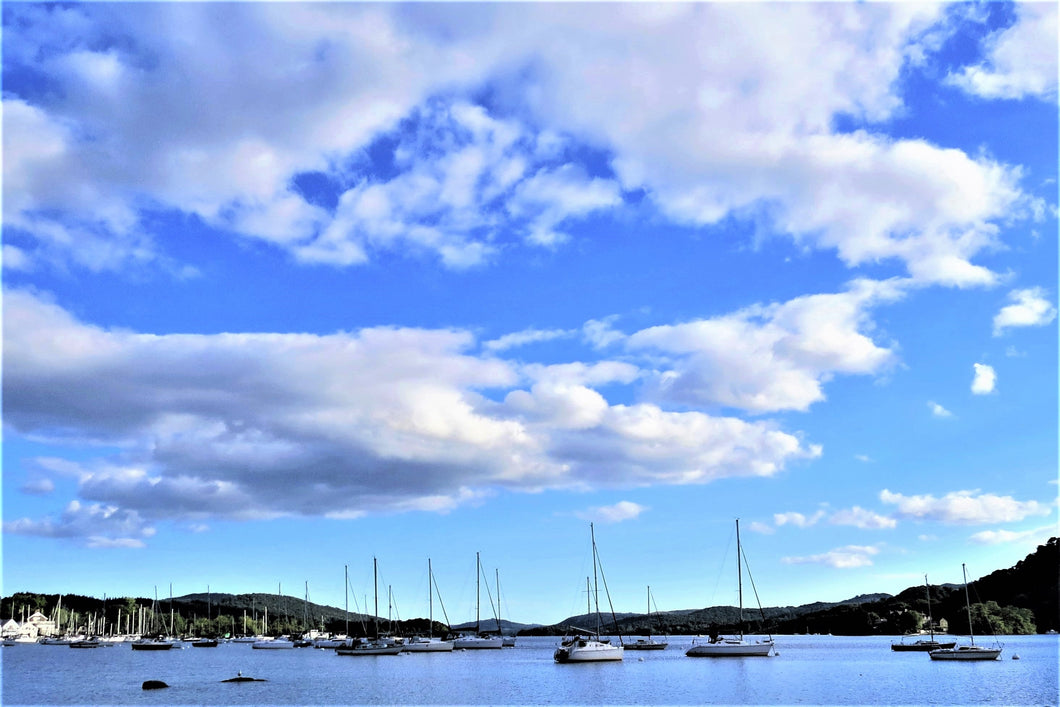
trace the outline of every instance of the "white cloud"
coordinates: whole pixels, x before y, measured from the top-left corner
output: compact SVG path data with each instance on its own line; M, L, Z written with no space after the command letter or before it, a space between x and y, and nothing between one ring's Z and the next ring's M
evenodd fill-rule
M628 501L622 501L613 505L596 507L576 513L576 516L585 520L608 523L615 523L635 519L648 508L639 504Z
M981 395L993 393L996 386L996 373L993 367L987 364L973 363L974 375L971 390L973 394Z
M856 506L852 508L838 511L830 515L829 522L835 525L846 525L864 529L892 529L898 524L894 519Z
M993 331L995 336L999 336L1007 329L1016 327L1043 326L1051 323L1057 317L1057 310L1046 298L1044 288L1030 288L1009 292L1009 298L1013 303L1002 308L994 318L993 323Z
M554 247L569 239L572 221L622 206L625 190L636 189L673 222L714 224L729 215L761 217L805 246L833 251L849 267L892 261L920 282L967 286L993 283L997 275L972 259L998 242L998 223L1026 215L1031 199L1019 189L1019 169L919 140L886 138L867 131L835 133L835 116L847 114L870 124L901 112L900 72L938 42L944 6L913 4L854 4L532 5L410 7L358 4L208 4L78 5L59 10L19 6L5 38L5 62L32 67L54 87L46 104L11 92L5 103L5 224L25 228L34 257L114 270L160 258L140 209L169 209L192 215L221 230L263 240L305 262L350 266L391 251L430 254L448 267L465 268L489 262L514 243ZM341 197L334 210L314 203L291 184L306 172L324 174ZM375 171L365 166L364 150L383 135L396 143L392 164ZM492 115L468 99L488 85L495 98ZM994 64L1025 65L999 41ZM597 152L609 169L572 155L571 146Z
M535 343L570 337L575 333L564 330L550 330L528 329L523 331L510 333L489 341L484 342L483 346L488 350L496 352L505 351L509 349Z
M203 523L212 518L261 518L289 515L352 517L372 512L447 511L498 490L533 491L548 488L618 488L658 484L702 484L726 477L771 476L798 460L819 456L820 448L770 424L691 412L672 412L650 404L614 405L594 386L627 385L638 379L639 369L624 361L521 366L490 356L476 356L474 336L464 331L379 327L325 336L288 334L148 335L84 325L59 307L22 290L4 292L4 423L19 433L86 440L123 449L120 459L38 460L37 467L77 479L81 499L138 514L139 518ZM12 532L58 532L55 525L26 520L12 527Z
M952 412L936 402L930 401L929 400L927 404L933 416L941 418L948 418L953 416Z
M1051 525L1022 531L1012 531L1004 529L981 531L970 536L970 540L975 543L985 545L991 545L1017 543L1029 540L1033 546L1056 534L1056 525Z
M789 512L774 514L774 522L776 526L791 525L801 528L811 527L821 520L826 515L822 509L809 516L796 512Z
M873 327L867 311L872 306L901 296L901 288L894 283L857 281L844 293L803 296L781 304L749 307L734 314L680 324L657 326L634 333L627 341L628 349L657 351L670 358L669 367L658 374L650 394L661 400L693 405L716 404L758 412L805 409L824 398L823 384L838 374L863 375L880 372L896 360L892 350L877 345L867 334Z
M840 569L848 569L869 566L873 564L872 557L879 553L879 548L874 546L847 545L824 553L806 556L782 557L781 562L785 564L820 564Z
M774 534L775 530L772 526L767 523L763 523L759 521L750 522L749 529L753 532L769 535Z
M966 67L959 73L950 75L947 80L968 92L986 98L1018 99L1029 96L1048 100L1057 96L1057 41L1058 31L1056 2L1024 2L1013 5L1017 18L1012 25L995 33L987 39L985 60L982 64Z
M40 520L21 518L3 523L4 533L40 536L54 538L68 538L80 540L90 547L143 547L145 539L151 537L155 531L135 510L122 509L115 505L96 503L85 504L73 499L57 519L47 518Z
M930 521L955 525L971 525L1018 521L1033 515L1046 515L1049 511L1048 506L1037 501L1019 501L1009 496L1001 496L970 490L954 491L938 499L930 494L909 496L885 490L880 492L880 500L884 503L896 506L895 515L901 518Z

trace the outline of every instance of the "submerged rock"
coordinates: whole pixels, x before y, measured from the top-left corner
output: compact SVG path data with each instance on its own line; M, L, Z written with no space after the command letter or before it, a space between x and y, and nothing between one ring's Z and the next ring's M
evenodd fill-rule
M158 680L148 680L143 682L142 687L143 690L149 690L156 689L167 688L170 686L168 684L162 681Z

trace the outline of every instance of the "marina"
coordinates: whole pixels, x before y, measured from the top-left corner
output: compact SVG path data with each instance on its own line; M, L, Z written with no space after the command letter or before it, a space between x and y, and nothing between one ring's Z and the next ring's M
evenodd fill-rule
M121 644L112 649L81 651L30 643L0 650L3 669L2 701L5 705L146 704L322 704L765 704L897 705L902 704L986 704L1031 705L1055 704L1057 697L1058 636L1004 636L1007 659L958 665L930 660L922 653L893 653L888 646L896 637L780 636L775 637L777 655L769 660L738 658L706 661L687 658L684 654L693 637L669 636L670 648L627 657L626 661L586 664L573 669L552 660L561 637L521 637L515 648L491 651L458 650L444 653L406 653L399 656L345 660L329 650L254 651L246 643L222 643L214 650L193 650L188 643L163 652L136 652ZM169 687L145 692L141 685L149 679L164 682ZM255 678L244 683L222 683L236 675Z

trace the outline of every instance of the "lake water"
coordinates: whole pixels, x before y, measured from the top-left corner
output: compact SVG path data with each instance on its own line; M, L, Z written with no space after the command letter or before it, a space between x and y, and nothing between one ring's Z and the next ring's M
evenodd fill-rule
M925 653L892 653L889 637L777 636L778 656L770 658L692 659L683 655L691 639L672 636L667 651L627 652L622 663L559 665L551 660L557 638L519 638L515 649L393 656L341 657L330 651L309 648L273 651L253 650L249 644L223 644L218 647L152 652L132 651L127 644L88 650L30 644L0 648L3 705L326 705L349 704L572 705L730 704L734 705L1057 705L1060 697L1057 636L1003 637L1004 651L1000 661L963 663L931 661ZM239 672L268 682L221 684ZM168 689L143 691L142 682L153 678L170 684Z

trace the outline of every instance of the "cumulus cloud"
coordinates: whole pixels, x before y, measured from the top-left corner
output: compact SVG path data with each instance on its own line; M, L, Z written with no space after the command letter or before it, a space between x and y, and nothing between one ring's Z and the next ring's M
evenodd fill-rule
M576 513L576 516L585 520L608 523L615 523L635 519L648 508L639 504L628 501L621 501L613 505L596 507Z
M11 289L4 294L5 422L14 431L57 439L69 438L122 448L122 455L81 461L37 460L38 468L75 478L83 501L153 523L164 520L203 523L215 518L245 519L297 515L352 517L371 512L447 511L496 491L707 483L721 478L774 475L795 461L819 456L820 448L770 424L688 411L673 412L648 403L613 405L595 387L635 382L640 370L625 361L522 366L488 355L476 355L474 337L467 331L378 327L323 336L298 334L147 335L86 325L43 297ZM78 523L24 520L9 526L11 532L60 534Z
M971 389L972 393L978 395L984 395L994 392L996 385L996 373L993 367L987 364L973 363L974 374Z
M954 525L976 525L1018 521L1030 516L1049 514L1049 507L1037 501L1019 501L1010 496L1000 496L973 490L954 491L939 498L929 494L908 496L885 489L878 495L882 502L896 507L895 515L901 518L930 521Z
M869 566L873 565L872 558L879 553L879 548L874 546L848 545L822 553L806 556L790 556L781 558L781 562L788 564L820 564L839 569L848 569Z
M1057 4L1048 2L1027 2L1013 5L1017 17L1013 24L989 36L986 41L986 57L982 63L965 67L958 73L952 74L947 79L953 84L970 93L986 98L1020 99L1028 96L1048 100L1057 96L1057 39L1058 33Z
M891 139L865 129L840 133L833 128L839 114L870 125L902 110L898 77L938 41L944 7L918 4L792 4L594 5L400 6L355 4L206 4L22 6L13 8L5 36L5 71L34 71L50 89L45 94L12 82L5 100L5 227L14 227L28 243L13 265L32 259L113 271L159 260L165 249L150 232L150 209L174 210L226 232L261 240L303 262L353 266L390 252L428 254L452 269L482 265L514 246L557 248L569 239L576 221L631 205L633 190L670 221L705 226L731 216L761 218L802 245L832 251L850 268L890 261L919 282L961 286L993 284L997 275L973 259L998 241L998 224L1030 213L1017 168L917 139ZM1027 65L1002 37L992 58L999 71ZM318 198L297 185L305 174L322 178L329 198ZM474 101L488 88L489 106Z
M661 400L693 405L714 404L757 412L804 409L825 398L823 385L837 375L866 375L881 372L895 361L893 350L878 345L869 335L873 327L869 313L872 306L901 297L902 290L896 283L857 281L846 292L803 296L780 304L749 307L734 314L673 325L657 326L631 334L626 345L630 350L658 352L668 358L669 367L656 375L650 394Z
M1057 310L1046 297L1045 289L1041 288L1030 288L1009 292L1009 299L1012 303L1002 308L994 318L993 323L993 332L995 336L1001 335L1008 329L1018 327L1043 326L1051 323L1057 317Z

